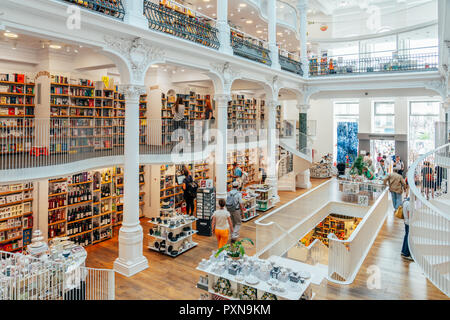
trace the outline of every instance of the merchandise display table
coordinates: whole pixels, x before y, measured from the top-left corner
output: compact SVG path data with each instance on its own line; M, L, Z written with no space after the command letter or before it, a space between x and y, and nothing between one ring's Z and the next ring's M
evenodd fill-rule
M360 204L358 205L368 206L370 201L376 200L382 193L386 187L383 184L383 180L367 180L359 176L355 177L349 176L339 176L338 179L339 187L339 191L344 194L344 201L355 203Z
M328 155L323 156L321 161L313 163L311 167L310 168L310 177L313 178L328 178L332 176L333 174L332 158L331 154L326 154Z
M198 231L193 229L192 223L197 220L195 217L175 214L169 217L156 218L154 217L149 221L153 226L149 231L149 236L155 240L150 240L148 247L151 250L159 252L170 256L175 257L198 245L198 243L194 242L192 236Z
M291 263L285 263L287 259L273 260L264 260L253 257L245 256L239 260L234 260L229 257L223 252L216 258L213 253L208 260L203 259L197 268L197 270L207 273L207 277L201 277L197 287L208 292L212 300L221 299L235 300L312 300L311 278L311 274L295 265L295 260Z
M256 197L256 202L257 206L256 210L259 211L265 212L274 207L276 202L277 202L277 198L273 194L273 188L267 185L257 184L253 185L249 185L250 193L254 193Z
M257 207L256 196L257 195L253 195L249 194L243 197L243 205L245 209L245 211L241 213L242 221L243 222L249 221L250 220L260 215L256 212Z

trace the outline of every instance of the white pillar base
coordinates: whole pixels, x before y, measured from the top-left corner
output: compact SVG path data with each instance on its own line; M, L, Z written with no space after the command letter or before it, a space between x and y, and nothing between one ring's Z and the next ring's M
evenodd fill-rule
M308 169L303 172L298 174L296 178L296 186L299 188L309 189L312 188L312 185L310 181L310 170Z
M278 193L278 179L275 177L267 177L266 182L267 184L273 188L273 197L275 198L274 203L276 203L280 201L280 199Z
M123 275L129 277L148 268L148 261L143 255L143 232L142 228L139 224L137 227L128 228L123 225L119 231L119 257L114 262L114 270Z

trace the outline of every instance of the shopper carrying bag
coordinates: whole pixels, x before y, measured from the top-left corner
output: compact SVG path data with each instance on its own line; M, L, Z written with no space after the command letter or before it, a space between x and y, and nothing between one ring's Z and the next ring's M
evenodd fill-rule
M239 233L242 222L241 212L245 211L244 210L242 196L241 192L238 190L239 184L236 180L232 184L232 190L228 192L226 201L226 205L227 209L230 213L233 227L233 231L231 239L235 240L239 237Z
M218 242L218 248L221 248L228 242L229 234L233 232L233 224L231 218L230 212L226 208L226 202L223 198L218 201L220 209L215 211L212 217L212 230L215 234Z

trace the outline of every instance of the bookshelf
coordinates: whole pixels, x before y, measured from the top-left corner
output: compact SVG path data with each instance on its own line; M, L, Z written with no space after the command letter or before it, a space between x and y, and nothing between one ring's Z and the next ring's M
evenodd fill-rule
M8 154L29 152L34 140L34 129L32 126L32 120L35 116L35 85L30 78L23 74L11 73L0 73L0 150L1 154ZM15 138L11 141L5 140L7 138Z
M233 129L252 130L257 130L257 117L258 103L257 99L251 99L247 98L243 95L233 95L232 99L229 103L228 108L228 129Z
M27 183L23 183L0 186L0 250L11 252L18 252L31 242L31 238L33 225L33 183L29 182Z
M360 218L336 214L331 214L328 216L312 229L308 234L303 237L300 241L303 245L308 246L316 239L320 240L323 243L328 247L329 243L328 236L330 233L334 233L340 240L345 240L349 238L351 234L356 228L362 219Z
M111 238L113 234L113 227L121 225L123 220L123 198L124 176L122 167L113 167L76 174L68 177L49 180L48 201L48 239L61 236L67 236L73 241L83 246L91 245ZM140 208L145 204L142 198L145 194L142 190L144 186L144 167L140 166Z
M258 181L259 169L259 161L258 156L262 151L258 148L253 148L251 149L239 150L235 151L227 152L227 189L230 190L232 189L233 175L233 163L236 162L240 167L243 171L248 173L248 184L256 183Z
M159 212L162 208L175 210L181 213L185 213L185 208L182 185L178 185L176 180L177 172L181 171L184 165L163 165L159 166L153 165L151 168L151 176L158 179L152 179L151 190L159 190L159 197L153 195L151 203L154 203L154 207L150 210L153 212ZM190 171L195 181L205 180L211 177L209 165L207 162L195 162L190 164L186 164L186 166ZM196 210L196 201L194 201L195 206L194 210ZM159 180L159 184L155 182Z

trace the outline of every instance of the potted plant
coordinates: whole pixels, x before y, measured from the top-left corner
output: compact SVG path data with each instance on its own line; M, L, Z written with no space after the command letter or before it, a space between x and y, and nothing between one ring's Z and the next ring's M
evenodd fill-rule
M218 257L221 252L225 250L226 250L228 256L232 258L233 260L237 260L244 256L245 254L245 249L243 245L244 242L248 242L254 245L253 241L251 239L247 238L243 238L242 240L231 242L233 243L227 244L222 247L216 252L215 257Z

